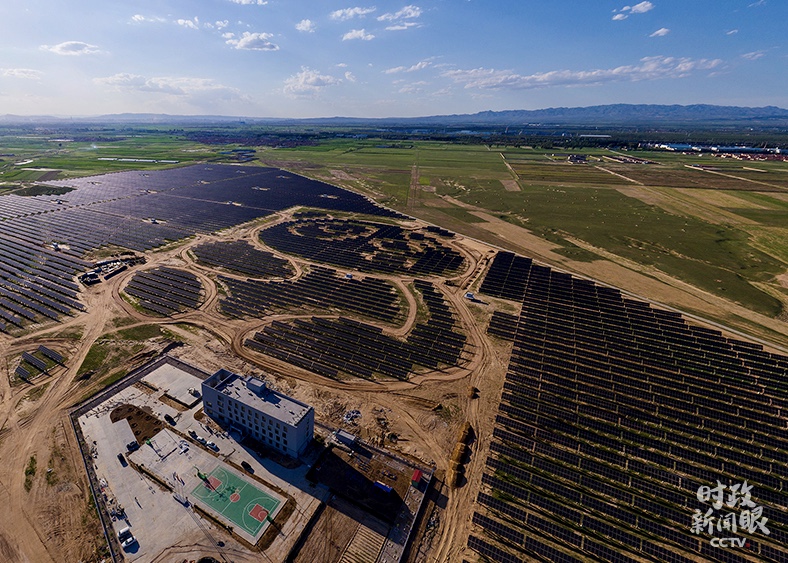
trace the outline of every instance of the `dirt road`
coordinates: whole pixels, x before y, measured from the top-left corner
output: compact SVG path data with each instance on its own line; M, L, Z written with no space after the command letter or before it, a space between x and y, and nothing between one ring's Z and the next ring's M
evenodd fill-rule
M235 228L216 236L199 235L182 245L148 254L146 263L82 291L81 297L88 310L59 324L33 328L14 338L0 336L0 350L6 359L9 377L0 378L0 500L5 508L0 513L0 560L38 563L99 560L103 542L82 464L66 411L86 390L76 382L77 372L93 344L105 334L117 329L115 319L123 319L123 329L148 324L172 325L184 322L200 328L228 352L268 372L283 373L308 387L327 390L390 409L409 443L408 450L419 452L444 469L453 444L450 437L467 416L482 437L489 434L490 408L506 365L494 354L462 296L464 287L479 275L478 268L483 251L478 244L463 246L460 239L450 243L465 256L468 267L449 284L433 280L453 307L468 338L463 365L412 377L409 381L330 380L243 348L243 339L269 322L294 318L299 315L281 315L253 320L227 319L216 310L220 295L210 268L194 262L188 250L207 241L237 240L243 238L259 246L259 224ZM182 313L166 319L147 316L122 298L122 289L136 272L163 265L187 270L198 276L206 290L200 310ZM32 385L11 385L12 360L23 351L35 349L41 342L64 353L68 368L55 368L51 377L42 376ZM465 487L452 495L447 524L440 545L440 554L449 558L467 526L468 508L473 499L472 487ZM441 433L425 426L425 419L434 422L437 416L426 406L418 406L418 397L435 397L425 400L428 406L446 396L465 397L469 383L482 390L482 401L463 400L460 411L452 414ZM415 294L406 286L410 280L394 276L377 275L394 283L403 296L404 319L396 326L379 325L395 338L405 336L415 323L419 306ZM473 475L481 457L478 453L485 445L483 440L475 445L468 475ZM31 458L35 458L36 469L27 491L24 485ZM298 277L309 263L288 257ZM44 392L35 400L24 399L34 388ZM270 225L292 218L281 212Z

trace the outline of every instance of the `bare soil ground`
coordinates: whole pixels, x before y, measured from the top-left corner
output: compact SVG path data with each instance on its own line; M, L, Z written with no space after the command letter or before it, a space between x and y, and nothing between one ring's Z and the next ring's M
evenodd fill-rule
M516 180L500 180L501 183L506 191L516 192L521 190L520 186Z
M103 384L99 372L85 381L76 375L91 346L119 327L128 329L156 323L185 344L170 354L209 371L223 367L242 373L265 375L280 389L314 405L319 423L340 427L344 413L355 408L363 413L357 425L346 427L374 444L381 444L445 469L460 426L467 418L482 437L492 434L492 415L506 367L506 354L491 346L475 313L468 309L463 290L478 281L492 254L486 244L458 237L451 243L467 258L468 268L448 284L442 279L433 279L455 310L468 337L467 357L462 366L416 375L408 381L330 380L246 350L242 345L245 335L272 319L232 320L216 312L219 295L212 271L193 262L188 249L209 240L247 239L256 244L260 221L211 236L200 235L180 245L149 254L145 269L167 264L198 274L207 291L201 309L166 318L146 316L123 299L120 292L139 266L82 292L87 311L60 324L35 327L17 338L0 337L0 351L5 359L14 357L42 342L64 354L67 365L31 386L12 382L13 365L7 363L0 384L0 491L0 559L8 561L55 562L100 561L106 557L106 548L66 410ZM456 545L462 545L467 523L464 518L475 497L473 485L484 443L477 443L468 466L469 484L451 495L451 510L456 516L448 520L441 536L441 553L454 553ZM167 346L167 336L146 341L123 343L135 352L123 357L123 365L103 365L101 373L133 369ZM416 319L417 302L397 277L389 278L403 289L407 311L402 325L385 327L391 334L405 335ZM161 557L193 557L197 555L192 545L175 546ZM117 413L119 417L131 416L139 424L145 424L145 413ZM472 384L481 390L480 399L469 399L468 388ZM31 458L35 458L36 471L28 476L29 491L24 485ZM44 386L42 394L22 400L35 387ZM289 219L284 212L265 224ZM299 274L307 263L295 262ZM150 431L137 436L142 442Z
M445 470L461 424L469 420L476 435L461 487L447 492L438 510L440 525L431 540L428 561L457 562L470 530L470 514L478 489L511 347L509 343L487 337L484 331L493 309L514 312L512 304L492 299L487 306L471 305L462 295L477 288L494 252L490 242L574 272L608 282L627 291L701 313L748 319L779 334L788 335L788 324L769 319L676 280L589 247L601 260L579 263L555 252L557 247L524 229L446 196L444 202L464 208L483 221L465 225L481 241L457 236L450 243L467 257L468 268L450 280L432 279L456 312L468 340L465 362L460 366L415 375L407 381L330 380L243 348L246 336L274 319L294 318L290 315L244 320L226 318L216 310L220 295L213 271L195 263L188 249L205 241L245 239L259 246L256 233L262 226L290 219L290 213L279 213L272 219L231 229L218 235L200 235L179 246L149 254L145 269L166 264L191 271L200 277L207 292L201 308L169 318L151 318L122 299L121 290L138 268L134 268L81 293L88 311L60 324L35 327L17 338L0 337L0 352L7 360L42 342L66 355L66 367L30 386L12 381L13 366L6 361L5 377L0 378L0 460L0 559L6 561L55 562L100 561L105 557L104 542L88 488L82 462L66 412L78 400L102 384L99 376L81 382L76 374L92 345L109 332L153 323L165 328L185 344L170 354L209 372L223 367L241 373L266 376L279 389L314 406L318 422L333 427L343 427L374 444L381 444L434 465L439 473ZM340 544L357 523L326 511L328 532L313 531L317 537L308 544L313 561L324 561L317 554L322 545ZM405 335L416 319L417 301L397 276L380 276L391 280L403 290L407 312L401 325L383 327L390 335ZM118 369L132 369L166 346L166 337L134 344L140 349ZM192 545L174 546L160 561L196 558ZM440 211L419 206L418 169L412 170L413 206L415 214ZM356 425L343 425L343 414L357 408L362 414ZM664 201L663 194L633 185L627 188ZM310 263L291 259L298 276ZM24 397L35 387L47 385L41 394ZM469 397L470 386L479 389L478 398ZM25 473L34 458L36 471ZM246 559L240 552L235 560Z

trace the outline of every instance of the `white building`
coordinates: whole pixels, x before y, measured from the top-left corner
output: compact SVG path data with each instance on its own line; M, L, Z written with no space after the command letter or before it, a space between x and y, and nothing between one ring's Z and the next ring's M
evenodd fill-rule
M269 447L276 449L293 457L298 457L312 440L314 431L314 408L267 387L263 381L251 376L241 376L222 368L202 383L204 411L207 415L224 425L231 425Z

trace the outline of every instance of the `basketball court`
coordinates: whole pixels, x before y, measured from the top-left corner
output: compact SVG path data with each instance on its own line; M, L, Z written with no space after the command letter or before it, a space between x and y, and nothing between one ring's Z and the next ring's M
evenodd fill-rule
M191 496L199 501L241 530L256 539L264 527L266 523L272 520L276 511L282 503L282 499L272 493L265 492L241 477L217 466L207 475L201 474L199 485L192 491Z

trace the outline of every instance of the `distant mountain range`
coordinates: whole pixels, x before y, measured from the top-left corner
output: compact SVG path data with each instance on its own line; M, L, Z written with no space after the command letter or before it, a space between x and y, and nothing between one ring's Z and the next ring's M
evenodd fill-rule
M24 116L8 115L0 116L0 124L55 125L98 123L113 124L207 125L212 124L302 124L344 126L393 126L468 127L576 125L612 126L633 125L682 125L723 124L738 125L754 124L778 126L788 126L788 110L774 106L756 107L721 106L704 104L690 105L614 104L571 108L562 107L533 110L484 111L479 113L399 118L370 118L336 117L297 119L248 117L151 114L130 113L68 118L48 116Z

